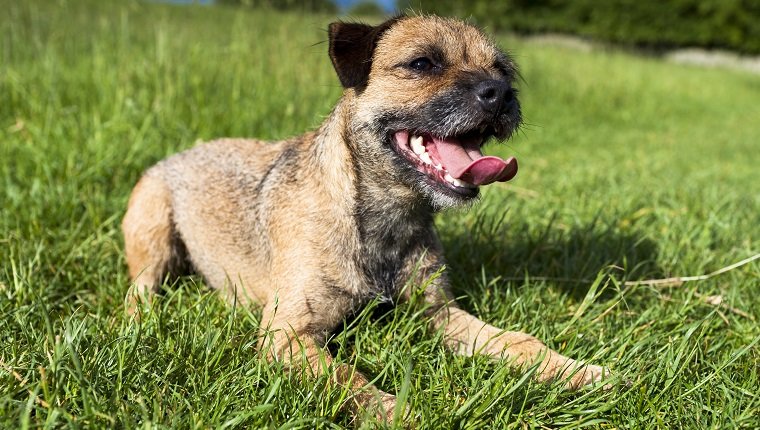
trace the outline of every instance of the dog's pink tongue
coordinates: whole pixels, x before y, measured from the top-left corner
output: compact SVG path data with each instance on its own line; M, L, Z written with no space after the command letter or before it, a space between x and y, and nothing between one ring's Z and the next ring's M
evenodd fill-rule
M480 150L480 141L476 139L469 139L461 140L454 138L439 139L433 138L437 154L446 170L455 178L477 185L486 185L497 181L504 182L508 181L514 177L518 168L516 159L512 156L506 160L493 156L484 156Z

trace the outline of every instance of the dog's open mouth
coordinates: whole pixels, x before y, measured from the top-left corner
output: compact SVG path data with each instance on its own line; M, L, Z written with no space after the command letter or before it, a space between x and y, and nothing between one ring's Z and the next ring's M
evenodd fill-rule
M505 160L494 156L484 156L480 149L484 138L479 134L473 133L457 136L443 137L437 137L427 133L419 133L402 130L396 132L393 139L397 152L406 158L421 172L425 174L436 182L462 194L472 194L477 192L477 187L495 182L506 182L513 178L517 172L517 161L513 156Z

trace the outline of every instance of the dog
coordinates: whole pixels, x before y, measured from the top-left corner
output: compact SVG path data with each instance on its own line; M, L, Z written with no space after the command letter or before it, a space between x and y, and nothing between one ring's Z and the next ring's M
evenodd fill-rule
M128 299L132 311L156 293L167 275L201 274L209 285L238 303L262 306L262 348L267 348L267 357L318 375L330 372L331 379L351 391L351 411L373 411L380 419L389 419L396 409L396 397L369 385L367 378L345 364L335 365L323 347L326 337L350 314L377 296L407 301L414 293L423 299L432 330L442 332L445 345L459 355L485 354L521 368L535 364L539 381L561 380L569 390L600 381L607 369L584 364L557 353L529 334L501 330L475 317L456 304L445 273L425 283L444 266L443 251L433 225L433 214L443 209L467 206L477 200L480 186L513 178L517 171L517 160L482 155L480 147L490 139L507 140L522 122L515 84L516 63L479 29L461 21L433 16L397 16L377 26L336 21L329 26L329 56L344 90L335 108L316 131L275 144L245 139L223 139L205 143L161 161L144 173L132 192L122 224L127 262L132 283Z

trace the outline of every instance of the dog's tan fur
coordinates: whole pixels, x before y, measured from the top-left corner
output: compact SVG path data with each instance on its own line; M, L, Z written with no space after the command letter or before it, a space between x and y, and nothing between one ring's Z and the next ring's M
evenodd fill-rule
M156 291L168 274L176 276L194 269L212 286L239 302L263 305L262 329L269 329L270 358L297 364L303 355L314 375L332 368L334 380L352 390L357 408L374 407L381 418L392 416L396 397L367 386L367 379L346 366L322 366L331 360L322 347L324 339L348 314L379 294L407 300L412 291L400 288L414 275L411 285L419 285L443 266L443 253L432 224L432 210L447 204L433 201L403 180L378 131L378 111L414 111L474 72L499 77L495 64L501 60L510 80L515 66L482 32L461 22L433 17L403 17L373 28L337 23L330 27L332 61L346 89L332 113L316 132L275 144L243 139L225 139L206 143L160 162L145 173L133 191L123 223L127 261L134 288L129 297L132 304ZM584 366L551 350L529 334L501 331L459 308L452 298L446 276L440 276L422 292L434 330L443 330L445 342L454 352L469 355L479 353L506 359L519 366L539 362L539 380L563 379L569 389L600 380L602 367ZM448 62L444 73L421 80L399 65L433 45Z

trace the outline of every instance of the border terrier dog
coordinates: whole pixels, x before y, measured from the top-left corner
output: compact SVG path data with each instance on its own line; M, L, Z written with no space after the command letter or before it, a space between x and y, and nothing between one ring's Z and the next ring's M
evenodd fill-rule
M517 172L517 160L482 155L481 146L490 139L507 140L522 121L514 83L517 65L478 29L460 21L431 16L397 16L377 26L340 22L329 25L329 56L345 91L332 112L316 131L275 144L245 139L223 139L209 142L163 160L145 172L133 190L123 222L127 261L133 285L127 298L133 308L158 290L167 275L201 274L209 285L237 302L262 305L262 343L269 358L319 374L330 372L330 380L350 390L354 410L371 410L384 420L394 414L396 397L369 385L368 380L346 364L334 365L323 347L327 335L339 326L346 316L373 298L409 299L415 292L404 285L427 285L420 294L433 331L441 330L446 346L459 355L485 354L519 367L536 365L539 381L561 380L569 390L598 381L606 370L598 366L586 365L555 352L529 334L501 330L458 308L445 275L424 283L445 264L443 252L432 223L435 211L469 205L479 196L479 186L511 179Z

